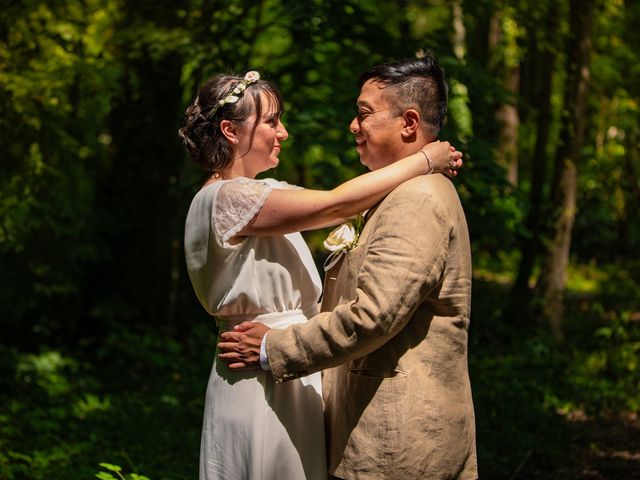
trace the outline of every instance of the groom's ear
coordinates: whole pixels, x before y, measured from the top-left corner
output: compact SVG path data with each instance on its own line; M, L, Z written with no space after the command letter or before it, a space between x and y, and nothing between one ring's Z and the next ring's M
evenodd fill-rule
M406 110L402 113L403 121L403 127L401 131L401 136L406 139L408 139L416 135L419 128L421 119L420 114L416 109L410 108Z

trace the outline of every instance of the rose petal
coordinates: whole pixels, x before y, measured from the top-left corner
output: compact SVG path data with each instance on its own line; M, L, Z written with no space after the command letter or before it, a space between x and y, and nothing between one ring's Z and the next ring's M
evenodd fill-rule
M351 247L354 242L356 235L354 228L350 221L339 226L331 232L323 244L328 250L333 251Z

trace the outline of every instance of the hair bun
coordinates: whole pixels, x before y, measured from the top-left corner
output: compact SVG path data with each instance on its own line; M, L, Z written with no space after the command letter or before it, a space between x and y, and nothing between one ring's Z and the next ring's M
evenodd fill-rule
M196 98L196 101L186 109L184 121L185 121L185 126L191 124L195 123L196 121L200 120L201 114L201 108ZM204 120L204 117L201 118Z

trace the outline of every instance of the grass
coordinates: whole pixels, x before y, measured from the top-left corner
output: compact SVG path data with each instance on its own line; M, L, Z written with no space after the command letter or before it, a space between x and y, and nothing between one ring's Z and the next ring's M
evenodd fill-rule
M560 346L552 342L546 325L527 324L525 312L508 315L501 307L508 304L508 273L494 269L496 265L514 265L510 258L493 258L480 264L480 278L475 278L470 341L470 371L476 407L481 478L586 478L621 479L634 478L630 472L640 473L640 440L628 443L629 455L615 449L599 425L607 422L617 425L618 430L640 433L635 419L640 408L640 313L637 267L632 265L622 269L613 265L599 267L592 265L572 266L565 312L566 343ZM582 471L590 460L594 464L591 476L583 476ZM586 436L593 439L587 446L581 442ZM594 451L609 452L598 456ZM608 472L599 476L599 471Z
M2 410L0 417L0 479L92 478L99 469L98 464L104 462L122 465L126 471L143 473L154 479L192 479L197 477L200 430L204 396L213 351L214 337L208 325L203 323L194 327L190 341L182 344L159 332L121 330L107 339L105 344L95 349L90 345L66 352L44 348L38 354L26 354L4 347L1 352L3 369Z
M560 347L553 343L544 325L527 325L516 315L507 319L501 307L507 302L510 257L482 261L476 269L469 360L475 406L481 479L580 478L585 467L596 473L589 478L632 478L640 469L640 445L632 438L640 438L637 413L640 409L640 315L635 299L640 298L636 272L610 266L598 267L591 265L572 268L565 324L567 343ZM23 352L6 345L0 347L0 480L61 478L68 479L94 478L101 462L121 465L126 472L137 472L155 480L176 480L197 478L200 429L205 389L213 353L214 333L210 319L195 318L189 331L176 336L174 332L114 325L107 339L87 339L75 346L40 346L36 352ZM614 438L607 433L611 427L619 434Z

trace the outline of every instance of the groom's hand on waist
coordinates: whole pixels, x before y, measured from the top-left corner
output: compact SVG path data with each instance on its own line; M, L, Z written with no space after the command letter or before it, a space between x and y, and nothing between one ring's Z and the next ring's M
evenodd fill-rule
M270 329L270 328L263 324L258 322L244 322L234 327L234 331L223 332L220 336L221 341L217 345L220 352L217 356L226 362L231 370L251 370L260 369L260 349L263 338Z

